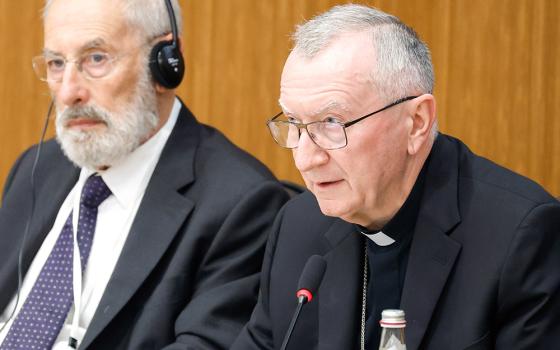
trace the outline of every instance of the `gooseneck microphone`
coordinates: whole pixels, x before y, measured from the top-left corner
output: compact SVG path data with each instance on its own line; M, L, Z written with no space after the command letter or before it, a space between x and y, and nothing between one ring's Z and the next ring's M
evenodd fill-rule
M299 279L296 295L298 299L298 303L280 349L285 350L287 346L303 305L304 305L311 301L323 278L326 267L326 262L322 256L314 255L307 260Z

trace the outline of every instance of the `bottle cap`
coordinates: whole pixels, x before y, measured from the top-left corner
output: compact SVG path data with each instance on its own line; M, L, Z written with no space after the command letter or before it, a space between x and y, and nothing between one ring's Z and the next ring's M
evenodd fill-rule
M381 327L392 328L402 328L406 327L405 314L403 310L391 309L387 309L382 311L382 318L380 322Z

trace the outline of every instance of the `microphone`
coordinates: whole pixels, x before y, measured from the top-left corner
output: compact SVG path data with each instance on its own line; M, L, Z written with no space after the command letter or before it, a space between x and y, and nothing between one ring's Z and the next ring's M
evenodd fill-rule
M323 278L326 267L326 262L322 256L314 255L307 260L299 279L296 295L298 299L298 304L295 311L281 347L281 350L285 350L287 346L303 305L309 302L313 299L313 294L318 288Z

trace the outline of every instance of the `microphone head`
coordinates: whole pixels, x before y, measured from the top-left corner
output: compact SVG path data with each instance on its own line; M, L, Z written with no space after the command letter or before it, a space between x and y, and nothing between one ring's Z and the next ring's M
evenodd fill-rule
M299 279L298 283L297 292L296 294L299 299L302 296L306 298L303 302L308 302L312 300L314 294L318 288L323 278L326 268L326 262L322 256L314 255L309 258L304 267Z

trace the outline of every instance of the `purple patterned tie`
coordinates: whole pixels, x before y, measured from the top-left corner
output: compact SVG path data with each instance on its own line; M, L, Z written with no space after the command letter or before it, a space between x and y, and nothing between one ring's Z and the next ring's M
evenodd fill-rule
M59 333L73 302L73 245L72 214L71 212L56 242L31 291L17 316L0 348L0 350L27 349L47 350L51 349ZM95 229L98 207L111 193L109 189L100 176L91 175L87 180L81 194L78 224L78 242L82 271L84 270L88 259Z

